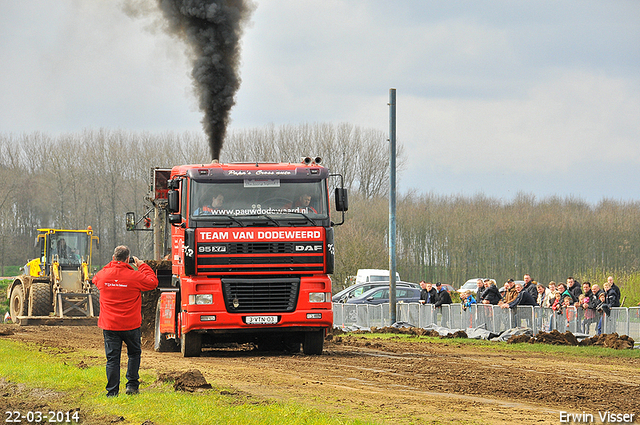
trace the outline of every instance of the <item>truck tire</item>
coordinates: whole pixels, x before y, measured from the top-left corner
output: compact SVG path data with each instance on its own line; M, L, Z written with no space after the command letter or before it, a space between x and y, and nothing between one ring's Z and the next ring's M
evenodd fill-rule
M183 334L180 339L180 346L183 357L199 357L201 353L201 349L202 341L201 335L193 331Z
M177 352L180 348L174 339L167 339L167 334L163 333L160 333L160 310L161 299L159 298L157 302L156 312L155 316L154 345L154 350L157 352Z
M24 294L23 288L21 284L20 284L13 287L11 294L10 301L10 313L11 319L13 323L17 323L17 316L27 316L27 305Z
M324 338L324 333L323 329L318 331L310 331L305 333L303 345L303 353L306 355L318 355L322 354Z
M29 304L30 316L49 316L49 314L52 310L52 306L51 289L49 283L36 282L31 285L29 297Z
M100 312L100 293L96 285L95 284L91 284L89 289L89 293L91 294L93 308L93 312L95 317L98 317Z

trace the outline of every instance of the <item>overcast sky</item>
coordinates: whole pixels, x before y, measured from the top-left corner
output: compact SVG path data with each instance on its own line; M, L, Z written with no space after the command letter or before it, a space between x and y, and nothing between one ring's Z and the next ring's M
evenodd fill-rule
M553 195L575 197L594 203L604 198L640 201L640 1L554 1L301 0L259 0L242 40L241 87L231 114L231 129L317 122L348 123L389 132L389 88L397 88L397 137L407 153L406 169L399 176L400 189L449 195L482 193L508 201L521 191L542 198ZM101 127L155 132L192 130L201 131L201 116L191 86L189 67L181 44L162 33L151 15L133 17L123 12L122 2L68 0L0 0L0 133L41 131L54 134Z

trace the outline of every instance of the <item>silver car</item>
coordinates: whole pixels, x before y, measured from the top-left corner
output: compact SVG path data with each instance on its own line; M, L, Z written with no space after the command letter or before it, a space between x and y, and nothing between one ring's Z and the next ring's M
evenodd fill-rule
M387 282L369 282L356 284L352 285L345 289L339 292L332 297L332 302L338 303L339 302L344 303L353 298L358 297L364 293L374 288L381 287L388 287L390 282L386 281ZM419 284L408 282L404 282L400 281L396 283L396 287L409 287L421 289L420 288Z

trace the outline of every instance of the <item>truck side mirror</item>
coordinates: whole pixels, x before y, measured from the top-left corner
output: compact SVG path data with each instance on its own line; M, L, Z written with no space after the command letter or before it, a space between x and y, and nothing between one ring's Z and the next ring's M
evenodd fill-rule
M336 210L339 211L348 211L348 198L347 189L341 188L336 188L335 191L335 202Z
M135 230L136 225L136 221L135 212L127 212L125 217L126 229L127 231L131 231Z
M168 193L168 211L171 213L178 213L180 209L179 200L179 192L175 190L169 190Z

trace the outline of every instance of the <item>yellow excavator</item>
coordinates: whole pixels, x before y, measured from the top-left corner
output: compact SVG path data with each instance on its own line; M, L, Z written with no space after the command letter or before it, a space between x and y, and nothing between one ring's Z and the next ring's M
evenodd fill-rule
M91 282L92 274L92 253L94 242L99 243L99 238L93 235L93 229L89 226L86 230L38 229L36 244L40 249L40 256L28 262L24 267L22 275L16 277L7 290L7 295L10 302L10 312L11 320L22 325L41 324L70 324L74 321L80 324L95 322L99 312L99 292Z

